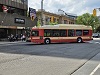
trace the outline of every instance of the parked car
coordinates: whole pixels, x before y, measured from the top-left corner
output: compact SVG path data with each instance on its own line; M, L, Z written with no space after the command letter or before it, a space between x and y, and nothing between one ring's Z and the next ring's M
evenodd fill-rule
M99 38L100 37L100 33L93 33L92 36L94 38Z

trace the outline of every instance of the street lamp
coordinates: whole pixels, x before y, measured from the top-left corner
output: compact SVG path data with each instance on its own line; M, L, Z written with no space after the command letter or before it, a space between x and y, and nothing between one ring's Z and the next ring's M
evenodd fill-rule
M43 26L43 0L41 0L41 26Z

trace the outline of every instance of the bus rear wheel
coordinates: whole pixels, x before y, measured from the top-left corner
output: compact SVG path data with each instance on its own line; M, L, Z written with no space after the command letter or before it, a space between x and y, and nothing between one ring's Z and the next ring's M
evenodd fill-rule
M50 44L51 43L50 38L49 40L48 38L44 40L45 45L46 44Z
M82 38L77 38L77 42L80 43L82 43Z

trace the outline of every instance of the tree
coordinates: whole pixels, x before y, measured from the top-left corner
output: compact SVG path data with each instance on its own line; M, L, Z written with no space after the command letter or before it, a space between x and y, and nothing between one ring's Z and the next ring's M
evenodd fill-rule
M96 30L96 32L99 32L100 34L100 25L99 25Z
M41 23L39 19L37 22L37 27L40 27L41 25Z
M99 19L97 16L94 16L88 13L86 13L82 15L77 17L76 23L79 24L87 25L88 26L92 26L93 30L97 28L100 24Z

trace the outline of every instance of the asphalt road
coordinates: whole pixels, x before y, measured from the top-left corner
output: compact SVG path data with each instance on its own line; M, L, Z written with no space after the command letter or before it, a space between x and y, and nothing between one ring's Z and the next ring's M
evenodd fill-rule
M100 71L100 40L96 40L85 43L73 43L55 44L43 45L35 44L28 42L11 42L13 43L5 42L0 42L0 75L98 75Z

